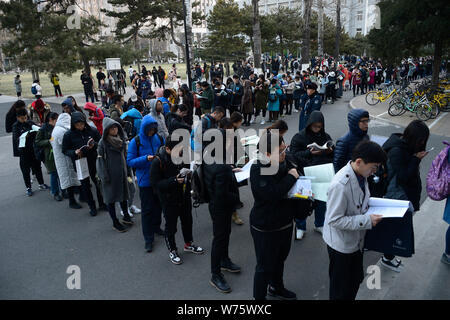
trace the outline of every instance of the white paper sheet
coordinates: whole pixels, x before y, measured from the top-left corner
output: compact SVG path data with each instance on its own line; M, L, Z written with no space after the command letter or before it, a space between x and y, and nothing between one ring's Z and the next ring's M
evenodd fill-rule
M412 211L414 210L411 202L402 200L387 199L381 198L369 198L369 209L366 214L374 214L381 215L385 218L399 218L403 217L408 210Z
M250 171L251 167L256 160L257 159L252 159L254 160L250 160L241 170L243 171L237 172L235 173L236 179L238 183L243 182L241 181L247 180L250 176Z
M388 139L388 137L375 135L371 135L370 138L371 141L376 143L380 145L380 146L384 146L383 145Z
M328 164L320 165L316 166L306 167L304 169L305 176L314 177L312 181L312 190L314 199L317 200L326 202L328 198L327 196L328 190L335 173L334 169L333 164Z
M369 207L369 209L366 213L366 214L373 215L382 215L384 219L385 218L402 218L409 208L405 207Z
M295 194L299 194L305 196L311 197L312 193L311 180L305 179L298 179L294 185L290 190L288 193L288 198L293 198Z
M259 136L255 135L251 136L249 136L241 139L241 142L243 146L252 145L256 145L258 144L260 139Z

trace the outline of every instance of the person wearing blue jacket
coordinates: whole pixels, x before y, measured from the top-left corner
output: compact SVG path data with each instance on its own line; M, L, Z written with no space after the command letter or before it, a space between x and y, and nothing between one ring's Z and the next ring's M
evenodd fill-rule
M335 172L337 172L347 164L351 160L351 156L353 151L357 144L363 140L369 140L368 131L368 125L370 120L369 116L369 112L363 109L355 109L350 111L348 115L349 131L346 135L337 140L334 156L333 165L334 163Z
M299 121L299 132L306 128L310 115L314 111L320 111L322 104L321 98L317 91L317 85L314 83L307 83L305 86L307 93L302 96L300 100L300 105L301 109Z
M144 110L143 111L143 106L139 105L135 106L126 112L125 112L119 117L124 121L127 117L132 122L134 135L140 132L140 129L143 117L142 114ZM129 137L129 139L130 139L134 137Z
M161 223L161 217L162 209L158 198L150 182L150 172L151 164L158 152L159 148L165 144L164 139L157 134L158 124L156 120L150 115L148 115L143 118L139 133L135 138L131 140L128 147L127 162L128 166L136 169L136 174L140 193L142 216L142 226L145 243L145 248L147 252L151 252L153 247L154 238L154 234L165 235L160 227Z
M170 97L171 93L171 91L167 89L165 89L163 93L163 97L158 98L157 100L161 101L163 105L163 114L166 115L169 113L170 113L170 109L171 105L168 99Z

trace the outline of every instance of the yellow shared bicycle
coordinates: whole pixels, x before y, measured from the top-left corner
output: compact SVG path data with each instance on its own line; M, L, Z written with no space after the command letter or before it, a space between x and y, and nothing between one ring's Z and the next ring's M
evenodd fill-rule
M392 86L389 86L383 89L384 90L379 89L375 91L370 91L366 94L366 98L365 98L367 103L372 106L377 104L381 102L382 103L390 99L390 98L398 95L398 93L397 89Z

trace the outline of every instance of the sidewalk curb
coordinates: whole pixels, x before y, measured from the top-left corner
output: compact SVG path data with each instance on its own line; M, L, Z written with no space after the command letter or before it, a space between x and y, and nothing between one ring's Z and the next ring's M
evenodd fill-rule
M366 108L366 109L369 113L370 119L376 120L379 121L386 123L390 125L398 126L404 128L406 128L406 126L399 124L393 121L378 117L379 116L374 116L370 114L370 109ZM358 109L358 108L353 106L353 102L357 97L352 98L349 103L349 108L352 109Z

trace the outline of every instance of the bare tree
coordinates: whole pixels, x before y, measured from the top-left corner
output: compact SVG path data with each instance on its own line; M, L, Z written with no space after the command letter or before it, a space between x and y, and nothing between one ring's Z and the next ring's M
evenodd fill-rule
M323 19L324 13L324 5L323 0L319 0L317 1L318 11L318 54L319 56L323 56L323 50L324 46L323 42L324 24L324 17Z
M261 45L261 34L260 23L259 8L258 3L259 5L259 0L252 0L253 12L253 45L254 63L254 67L255 69L259 69L261 64L261 50L262 52Z
M304 20L303 40L302 47L302 63L307 64L305 63L309 63L310 57L310 24L311 16L312 4L312 0L304 0L303 20Z
M340 48L340 43L341 23L341 0L337 0L336 5L336 30L335 43L335 47L334 58L337 59L338 59Z

